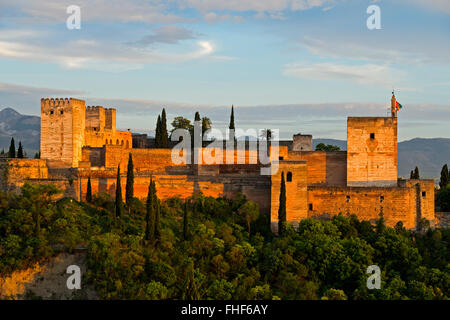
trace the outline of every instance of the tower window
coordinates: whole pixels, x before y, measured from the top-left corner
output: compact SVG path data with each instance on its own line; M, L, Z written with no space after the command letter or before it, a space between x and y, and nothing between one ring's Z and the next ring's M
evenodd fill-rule
M55 113L54 112L52 109L50 112L51 115Z
M380 202L383 202L384 200L384 196L380 196Z
M422 193L422 197L426 197L426 191L423 191Z
M288 172L287 175L287 179L286 177L287 182L292 182L292 172Z
M309 210L312 211L313 209L313 205L311 202L309 205Z
M279 160L284 160L284 157L283 156L279 156Z
M61 109L60 114L63 114L65 112L62 110Z
M370 139L373 139L371 140L375 139L375 133L370 133Z

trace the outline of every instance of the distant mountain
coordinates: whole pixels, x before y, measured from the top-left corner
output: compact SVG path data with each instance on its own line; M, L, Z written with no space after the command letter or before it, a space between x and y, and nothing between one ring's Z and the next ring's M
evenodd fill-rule
M399 176L409 177L410 171L418 166L422 178L439 178L442 167L445 163L450 164L450 139L442 138L425 139L421 138L416 138L411 140L400 142L398 146ZM11 137L14 137L17 149L19 141L22 141L23 146L29 157L31 157L39 150L40 142L40 117L23 115L11 108L6 108L0 111L0 149L3 148L7 151L10 144ZM313 139L314 148L320 143L330 144L339 146L342 150L346 150L346 141L334 139Z
M16 149L18 146L20 140L28 157L33 157L35 152L39 151L40 145L40 117L23 115L11 108L5 108L0 111L0 149L3 148L7 152L10 145L11 137L14 137Z
M431 178L438 179L443 165L447 163L450 165L450 139L444 138L432 138L430 139L418 138L406 141L403 141L398 144L398 150L399 176L409 178L411 169L412 171L417 165L422 178ZM320 143L330 144L339 146L342 150L346 150L346 140L324 139L313 139L314 148Z

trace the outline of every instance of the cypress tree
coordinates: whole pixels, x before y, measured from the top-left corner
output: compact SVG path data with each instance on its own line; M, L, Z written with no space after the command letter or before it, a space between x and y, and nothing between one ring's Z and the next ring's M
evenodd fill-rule
M168 136L167 125L166 112L164 108L163 107L161 118L161 125L160 129L161 141L161 147L164 148L168 148Z
M183 236L184 240L187 240L188 230L188 203L187 199L186 199L184 207L183 224Z
M229 127L230 131L232 128L233 130L235 129L234 116L234 107L232 104L232 108L230 118L230 122Z
M279 200L278 221L278 232L280 236L284 235L286 226L286 188L285 181L284 172L282 172L281 176L281 180L280 195Z
M126 191L126 202L127 206L129 206L134 196L134 169L133 164L132 155L133 154L129 153L129 157L127 171Z
M414 179L420 179L420 176L418 167L416 166L414 170Z
M148 189L148 192L146 206L146 221L145 240L149 241L153 241L154 239L155 223L154 225L155 220L154 189L154 183L152 179L153 178L151 178Z
M155 144L156 148L161 148L162 142L162 135L161 128L162 126L161 121L161 117L162 116L158 115L156 128L155 133Z
M8 157L10 158L14 158L16 157L16 153L15 146L14 138L11 138L11 140L9 150Z
M89 203L93 202L92 201L92 195L91 180L89 175L87 186L86 201Z
M234 129L235 131L234 114L234 107L232 104L232 108L230 118L230 122L229 127L230 131L233 130L233 133L230 132L229 140L235 140L235 134Z
M19 141L19 145L17 153L17 158L24 158L23 145L22 147L21 141Z
M120 217L122 215L123 207L122 194L120 176L120 164L118 167L117 175L116 190L115 207L116 213L116 217Z
M201 121L201 118L199 113L198 110L195 114L195 118L194 121Z
M449 172L448 165L446 164L442 167L440 181L439 185L441 190L443 190L449 183Z
M159 240L161 236L160 231L160 212L161 210L160 205L161 207L159 199L155 196L155 204L156 208L155 213L155 230L154 232L155 240ZM156 193L156 186L154 189Z
M410 179L414 179L414 172L415 171L411 170L410 175Z

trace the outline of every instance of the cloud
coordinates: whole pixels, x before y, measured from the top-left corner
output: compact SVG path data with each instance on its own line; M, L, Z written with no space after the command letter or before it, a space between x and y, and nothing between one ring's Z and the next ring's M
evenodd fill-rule
M228 14L218 14L214 12L208 12L203 15L204 20L208 23L212 24L225 21L240 22L244 21L244 18L240 16L234 16L227 13Z
M427 0L403 0L401 1L408 3L410 6L410 4L414 4L427 9L435 11L442 12L449 14L450 14L450 1L446 0L431 0L433 1Z
M335 0L229 0L225 1L221 0L184 0L180 2L183 6L196 9L200 11L229 10L241 12L252 11L260 12L267 11L265 12L295 11L307 10L316 7L320 7L324 5L336 2Z
M286 65L283 74L287 76L291 76L308 79L329 80L341 80L359 83L360 84L374 84L386 86L386 79L390 79L394 72L388 66L384 65L367 64L359 65L349 65L330 63L317 63L315 64L292 64ZM397 73L397 79L399 78Z
M228 12L222 15L216 12L232 11L239 12L268 12L272 18L279 19L282 11L301 11L336 3L343 0L218 0L154 0L150 1L134 0L128 0L125 5L123 0L77 0L75 4L73 0L42 0L38 1L20 0L2 0L0 11L6 17L22 24L53 24L64 23L69 15L65 12L68 6L76 4L81 7L82 22L121 22L125 23L132 22L138 22L150 24L168 24L192 22L199 19L185 17L182 11L194 9L198 11L207 22L231 20L236 21L242 21L242 17L233 15ZM171 13L171 9L179 10L177 14Z
M177 44L183 40L195 39L196 37L192 31L175 25L168 25L170 26L165 26L158 28L154 30L153 34L148 35L135 42L128 43L132 45L142 46L144 47L153 44L158 43L173 44Z
M81 8L81 12L82 22L140 22L152 24L169 24L187 22L190 20L168 12L167 8L168 4L167 1L160 0L148 1L135 0L127 1L125 5L122 0L77 0L75 4L73 0L42 0L38 1L20 0L3 0L0 9L10 9L14 14L9 16L5 16L19 22L29 24L51 24L64 23L69 15L66 12L67 7L76 4Z
M356 60L377 61L388 63L402 63L415 64L433 63L440 61L450 63L450 48L446 48L447 44L439 44L439 51L435 45L423 45L418 48L417 43L407 44L396 41L395 45L388 40L382 41L371 42L367 39L358 39L352 40L347 36L345 39L341 38L325 38L321 39L305 36L300 42L312 53L335 58L347 58Z
M61 42L57 45L47 44L45 41L49 36L48 32L37 35L32 39L17 37L14 39L9 36L2 36L9 33L7 31L0 33L0 57L12 58L30 61L59 63L62 67L70 69L86 69L117 72L141 68L144 64L159 63L170 63L181 62L198 59L210 56L214 51L214 46L212 42L205 40L196 42L192 49L186 51L181 53L175 53L164 51L128 46L99 40L83 39ZM175 41L173 36L171 41Z

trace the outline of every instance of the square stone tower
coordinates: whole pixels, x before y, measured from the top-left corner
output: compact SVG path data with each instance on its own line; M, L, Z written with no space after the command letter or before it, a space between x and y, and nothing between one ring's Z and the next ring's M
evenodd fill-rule
M71 98L52 99L41 99L41 134L40 145L41 159L55 160L68 167L78 167L78 162L82 160L82 148L84 144L85 122L85 101Z
M397 117L393 115L392 117L349 117L347 123L347 186L381 187L396 186L398 177L397 152Z

